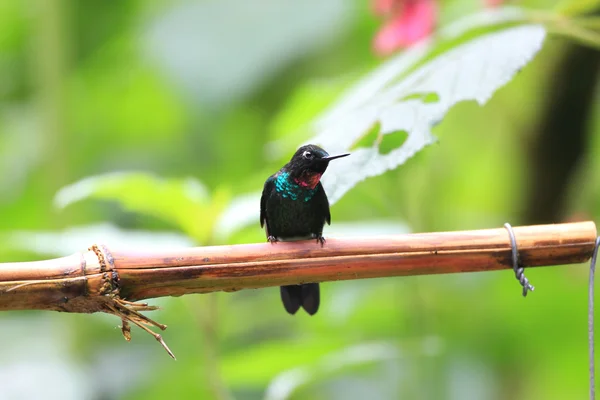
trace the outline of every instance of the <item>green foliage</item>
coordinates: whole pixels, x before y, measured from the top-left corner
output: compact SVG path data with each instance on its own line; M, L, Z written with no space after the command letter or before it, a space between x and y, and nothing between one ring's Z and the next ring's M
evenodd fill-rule
M430 231L498 227L508 220L516 226L531 183L525 173L531 167L528 145L536 139L536 127L555 82L555 66L563 54L561 45L550 39L532 62L548 31L561 24L593 32L598 21L581 14L597 9L597 2L561 1L561 14L510 7L474 12L480 4L471 0L444 1L435 37L386 61L374 59L369 46L378 25L366 2L294 2L280 7L274 3L242 7L231 2L88 2L47 15L17 1L2 2L0 11L0 262L62 256L103 240L146 247L254 242L266 240L258 222L258 197L265 178L280 167L299 143L318 139L329 150L352 148L343 171L329 171L333 219L325 235L414 231ZM315 317L287 315L282 309L277 288L151 300L163 309L152 316L170 327L163 335L179 359L171 363L152 338L133 328L133 342L122 341L114 316L34 313L1 314L0 340L8 344L0 361L0 386L5 397L97 397L132 399L182 397L252 399L467 398L558 399L583 397L587 392L585 323L586 267L535 269L528 274L538 289L524 301L510 272L337 282L322 284L323 307ZM600 113L595 113L588 152L568 190L565 215L600 216ZM18 382L47 380L49 376L68 383L41 393ZM252 43L247 21L266 20L255 28L271 50L262 52L265 42ZM526 0L524 5L551 10L555 1ZM326 25L321 18L317 36L312 16L335 15ZM192 33L198 14L203 18L202 37ZM311 35L298 35L300 25L312 29ZM369 70L366 80L353 82Z
M597 12L598 9L600 9L600 0L563 0L558 3L555 9L560 13L569 16L574 16Z
M430 128L440 123L451 107L461 101L474 100L483 105L494 92L508 82L540 49L545 36L544 28L537 26L520 26L482 36L448 51L399 80L402 74L425 55L422 48L416 47L381 66L331 109L317 124L318 134L309 141L322 144L334 153L352 149L374 125L379 124L379 136L404 131L409 135L405 141L397 141L400 145L390 150L388 140L384 151L379 147L383 140L376 140L373 147L356 149L350 157L332 166L324 178L324 185L333 204L361 180L381 174L402 164L417 152L435 141ZM436 95L426 97L430 92Z
M271 138L284 144L286 153L293 152L296 148L297 144L301 142L312 133L312 129L311 122L338 97L344 87L344 83L338 79L338 81L326 80L327 81L311 82L299 87L290 98L283 109L273 120L271 127L273 134Z
M210 199L206 187L193 178L165 180L145 173L117 173L100 176L90 177L61 189L57 194L55 202L61 208L86 198L92 198L115 201L127 210L156 217L173 224L179 229L200 243L207 243L210 239L216 218L222 210L228 195L224 192L217 192Z

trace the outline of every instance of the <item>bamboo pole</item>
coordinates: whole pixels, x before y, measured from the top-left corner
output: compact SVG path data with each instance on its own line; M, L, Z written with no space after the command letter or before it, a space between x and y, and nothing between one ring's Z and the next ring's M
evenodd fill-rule
M203 247L168 251L135 253L127 251L111 251L103 245L94 245L86 252L52 260L0 264L0 310L29 310L34 309L84 313L105 312L117 315L122 319L125 339L130 340L129 322L136 324L154 336L172 354L160 336L147 327L167 328L139 313L157 308L133 301L159 297L305 283L367 278L500 270L512 267L510 242L507 229L499 228L486 230L343 238L329 238L323 247L312 241L286 242ZM580 263L591 258L597 233L593 221L562 224L514 227L522 267L531 267Z

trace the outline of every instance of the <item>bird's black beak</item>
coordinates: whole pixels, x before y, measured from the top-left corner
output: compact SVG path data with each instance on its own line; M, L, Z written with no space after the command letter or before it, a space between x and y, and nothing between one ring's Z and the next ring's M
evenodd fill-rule
M324 157L323 156L322 160L330 161L336 159L348 156L351 153L346 153L344 154L337 155Z

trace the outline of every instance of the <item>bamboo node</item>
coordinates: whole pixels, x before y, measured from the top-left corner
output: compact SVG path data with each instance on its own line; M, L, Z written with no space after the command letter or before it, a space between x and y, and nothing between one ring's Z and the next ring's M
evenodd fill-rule
M105 259L103 251L101 250L99 245L95 244L94 244L88 248L89 251L93 251L95 254L98 260L100 268L100 272L106 272L107 268L106 259Z
M132 323L154 337L174 360L176 358L165 342L162 336L152 331L148 326L155 326L164 331L168 326L159 323L139 313L143 311L153 311L160 308L146 303L141 303L131 302L120 298L120 280L118 272L114 268L114 260L111 253L106 246L94 244L87 249L93 252L98 259L103 283L100 288L100 295L108 298L103 311L107 313L112 314L120 318L122 322L121 329L123 335L126 341L131 341L131 330L130 323Z

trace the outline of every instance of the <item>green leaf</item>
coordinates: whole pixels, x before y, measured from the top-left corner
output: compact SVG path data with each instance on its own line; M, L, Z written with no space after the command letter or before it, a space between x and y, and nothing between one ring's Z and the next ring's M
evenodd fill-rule
M332 163L323 179L330 201L335 202L360 181L381 174L402 164L417 152L437 140L431 132L432 127L439 123L452 106L462 101L475 100L481 105L488 101L494 92L511 80L516 73L528 63L541 48L546 34L543 27L535 24L509 28L481 36L447 51L398 80L400 76L421 60L428 51L427 43L413 48L386 63L357 85L316 123L317 135L309 141L324 146L330 154L348 151L353 148L378 125L379 138L368 148L362 147L352 151L351 156ZM396 140L382 140L389 133L397 136ZM407 136L404 141L399 132L406 132Z
M243 349L227 355L222 358L221 373L230 386L262 386L269 382L273 376L284 370L295 367L299 365L312 364L316 362L321 358L322 354L338 350L346 344L341 341L317 339L313 340L291 341L278 342L273 340ZM260 360L260 368L245 368L256 360Z
M290 140L289 135L300 135L311 129L310 122L322 112L340 95L347 84L344 80L339 79L335 80L327 80L311 81L299 87L292 95L283 109L273 120L271 124L271 128L273 132L272 138L276 140L281 139Z
M280 373L271 381L266 391L265 400L287 399L304 388L312 387L309 392L319 391L323 389L323 384L337 377L351 377L352 372L363 371L360 375L363 379L368 378L369 374L365 373L369 367L381 366L385 363L398 362L405 358L407 363L414 364L414 356L422 357L426 356L437 355L441 353L440 338L433 336L426 337L421 341L408 345L406 350L394 342L386 341L375 341L358 343L327 354L321 357L318 362L300 366ZM395 379L401 386L406 384L406 374L399 374L396 369ZM388 398L397 398L397 396L391 396ZM307 398L314 398L314 395Z
M112 249L142 250L150 247L154 249L161 248L180 248L193 246L192 241L186 236L173 232L163 232L136 230L124 230L110 223L99 223L101 224L87 225L67 228L60 231L12 231L6 234L0 232L0 240L6 248L22 251L29 251L40 255L61 256L65 254L71 254L86 248L90 245L92 240L109 246Z
M222 211L216 221L214 233L217 239L224 241L235 233L248 226L253 224L258 226L259 222L259 207L262 191L245 194L233 198Z
M201 243L205 243L210 240L217 217L226 202L224 193L218 193L210 199L206 188L198 181L191 177L180 179L163 179L143 172L121 172L89 177L63 188L58 192L55 198L55 203L60 209L79 201L90 198L115 201L127 210L156 217L176 225L184 232Z
M562 0L556 7L556 11L561 14L569 16L577 16L586 14L591 13L600 9L600 0Z

